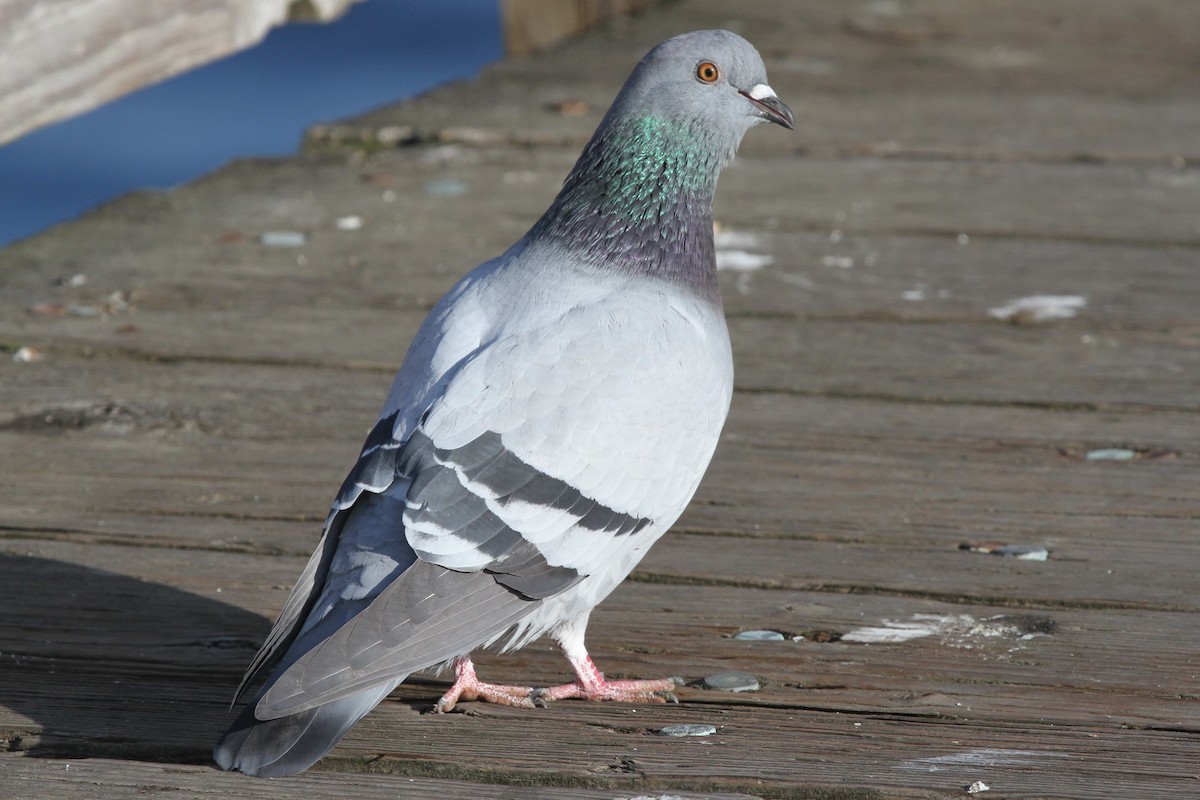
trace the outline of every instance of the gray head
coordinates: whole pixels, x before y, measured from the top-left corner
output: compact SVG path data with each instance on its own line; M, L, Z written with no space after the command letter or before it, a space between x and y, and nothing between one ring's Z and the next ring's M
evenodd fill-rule
M662 42L643 57L625 84L610 110L606 124L614 117L651 116L677 123L709 138L713 146L724 151L727 160L748 128L760 122L774 122L792 130L794 126L794 115L769 86L764 64L756 49L742 37L725 30L705 30L679 35Z

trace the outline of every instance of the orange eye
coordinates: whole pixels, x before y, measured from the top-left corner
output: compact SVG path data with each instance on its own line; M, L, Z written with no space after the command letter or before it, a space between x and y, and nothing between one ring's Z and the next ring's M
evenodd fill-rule
M716 82L719 77L719 69L715 64L709 61L703 61L696 67L696 77L702 82L710 84Z

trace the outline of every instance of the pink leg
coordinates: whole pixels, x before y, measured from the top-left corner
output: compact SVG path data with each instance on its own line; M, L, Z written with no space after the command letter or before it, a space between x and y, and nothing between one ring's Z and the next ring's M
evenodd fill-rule
M594 701L678 703L673 691L683 680L675 678L607 681L592 661L582 640L588 618L585 614L559 630L554 636L576 674L576 680L568 684L544 688L490 684L479 681L469 655L458 657L454 663L456 681L434 706L437 713L444 713L453 709L459 700L481 700L516 707L545 707L549 701L572 698Z
M456 679L454 684L437 702L434 709L435 713L444 713L453 709L459 700L482 700L503 705L532 708L536 706L544 707L546 703L534 697L535 690L531 687L512 686L484 683L477 678L473 663L468 655L455 659L454 666Z

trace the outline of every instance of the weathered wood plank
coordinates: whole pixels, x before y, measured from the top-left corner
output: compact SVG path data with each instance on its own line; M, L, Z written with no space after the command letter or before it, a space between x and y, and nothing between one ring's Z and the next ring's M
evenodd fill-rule
M680 527L698 532L828 539L864 549L894 543L939 550L941 558L959 559L955 545L970 539L1012 538L1094 558L1101 564L1118 554L1149 566L1170 548L1187 547L1186 532L1199 513L1191 488L1195 478L1196 427L1189 413L1116 413L924 404L764 394L738 395L727 435L709 477ZM47 402L57 380L81 379L93 395L78 413L60 405L32 406L0 425L6 451L21 453L21 469L0 488L2 524L14 532L40 530L197 547L240 547L239 542L292 553L307 549L327 510L323 498L339 483L378 404L386 376L350 372L331 381L319 370L202 364L130 370L118 362L67 362L47 368ZM1087 463L1081 456L1091 448L1125 446L1179 457L1117 463ZM69 433L71 459L64 459L54 436ZM1077 590L1103 594L1103 574ZM140 403L111 406L115 398L140 396ZM143 388L136 381L162 373Z
M299 310L418 311L428 306L464 271L521 235L548 203L575 156L574 149L419 148L376 154L357 170L331 159L267 163L256 161L237 163L198 183L188 195L132 194L51 237L35 238L6 249L2 255L13 304L101 302L114 289L132 296L137 312L256 309L272 302ZM1134 286L1167 296L1198 240L1193 211L1200 206L1200 169L1133 168L1119 165L974 164L969 162L747 155L734 162L723 180L717 215L725 224L758 237L760 250L788 270L805 269L814 286L791 286L790 294L862 281L869 295L842 297L837 307L880 300L870 274L886 280L941 279L962 303L978 290L1046 291L1046 281L1065 282L1071 290ZM457 230L459 214L502 201L506 210L493 224L466 237ZM266 248L256 241L260 232L282 226L309 232L302 248ZM432 201L421 191L425 182L445 177L467 181L466 195ZM55 291L48 281L86 266L103 282ZM26 323L104 332L103 321L31 317ZM200 250L181 257L178 243L161 238L164 224L190 238ZM304 196L281 201L279 195L292 181L319 187ZM353 213L365 218L362 231L338 231L335 219ZM1128 272L1140 247L1152 247L1145 276ZM832 268L825 256L850 260L858 270ZM756 210L765 192L772 215L762 219ZM897 290L888 306L912 308ZM338 283L322 279L334 265L342 269ZM983 295L980 304L991 304L1010 296ZM767 178L782 173L796 178L783 182ZM957 245L960 232L968 235L968 245ZM236 202L212 202L233 195Z
M802 588L919 593L968 601L1004 596L1011 604L1148 604L1193 607L1195 587L1187 565L1196 553L1191 530L1200 514L1193 491L1197 429L1191 413L1116 413L898 403L886 401L741 394L713 470L678 528L707 536L670 537L646 561L645 571L675 579L756 580ZM142 392L142 406L113 410L104 402L136 392L128 369L78 361L60 375L87 379L103 413L75 417L59 408L10 418L0 436L8 452L21 453L21 470L0 488L0 521L9 535L152 544L160 546L302 554L309 550L327 510L322 499L338 484L383 391L380 376L352 373L315 407L288 408L298 394L323 391L321 371L205 364L160 369L170 375ZM1045 546L1054 554L1049 563L1012 562L958 551L963 541L996 539ZM1088 449L1115 445L1177 456L1115 464L1082 460ZM199 393L218 401L190 413L204 425L189 427L185 411ZM60 446L46 446L76 425L66 461ZM920 565L900 574L892 565L915 558ZM714 554L736 544L739 553L727 559ZM803 559L786 557L796 547L804 548Z
M1019 713L1029 690L1066 698L1037 705L1036 713L1045 716L1054 708L1060 722L1120 718L1125 724L1192 724L1195 686L1189 667L1191 614L1143 610L1060 608L1024 611L919 598L709 585L685 586L634 581L622 587L597 613L592 633L594 651L613 675L668 671L696 678L742 661L765 681L763 703L825 707L914 709L913 699L934 692L969 698L976 713L1005 717ZM144 680L201 687L216 733L228 694L304 559L200 551L183 554L171 550L30 540L4 542L5 602L11 605L33 590L46 599L16 623L5 623L6 669L26 673L25 679L6 682L7 707L25 709L31 720L52 710L46 699L67 692L108 704L125 700L124 691L71 677L71 673L100 675L136 669ZM554 681L565 677L566 666L548 645L539 645L514 656L484 657L480 662L506 680ZM832 632L831 642L744 642L730 638L737 630L771 628L792 636L815 630ZM925 620L922 630L890 640L863 630L901 626ZM56 736L88 725L83 715L50 716ZM183 741L194 741L198 717L168 724ZM47 659L59 659L61 672L38 678ZM712 699L721 694L684 690L685 700ZM1137 659L1140 652L1156 653L1152 668ZM932 701L915 704L932 712L944 711ZM1118 690L1137 703L1113 703ZM1085 663L1086 679L1071 679ZM429 700L437 691L417 689ZM887 686L887 699L873 694Z
M750 33L770 65L772 85L797 108L801 146L818 153L912 153L932 157L1069 161L1096 159L1147 161L1163 165L1200 158L1193 131L1200 127L1196 77L1190 60L1200 43L1200 11L1186 0L1130 4L1124 0L1062 0L1051 5L1031 0L1011 0L1000 7L960 8L923 0L896 6L860 7L833 0L796 5L790 0L758 0L740 5L690 3L639 17L636 25L596 33L561 51L544 53L535 64L511 59L489 67L474 81L449 87L444 93L377 110L348 121L344 128L361 136L387 127L408 126L427 136L471 141L482 137L541 143L583 140L599 120L613 93L595 64L616 62L622 74L653 44L682 30L727 26ZM747 137L746 152L792 150L796 144L782 137ZM591 109L582 117L563 116L553 109L564 100L584 101Z
M1196 408L1200 397L1194 375L1200 364L1194 329L1180 328L1157 331L1107 331L1083 323L1035 329L987 323L956 323L925 326L886 320L859 321L776 319L748 316L729 319L738 365L738 388L747 391L906 401L1118 410L1123 407L1185 411ZM372 321L358 313L358 324L389 331L392 346L353 347L357 330L300 344L294 337L304 331L323 327L335 317L294 319L290 325L274 325L257 340L257 348L291 351L281 359L262 352L245 353L243 363L264 365L329 366L338 372L360 366L385 377L393 370L404 341L394 317ZM104 357L127 355L135 361L183 362L178 371L189 372L195 362L227 360L219 355L211 360L205 353L227 353L253 334L254 327L242 318L212 314L193 315L189 322L224 332L199 343L171 335L169 320L145 324L163 337L150 348L100 353ZM57 343L47 346L43 338L35 348L55 359L97 353L85 338L73 344L68 337L55 337ZM419 316L413 315L402 328L412 330ZM31 369L7 366L5 373ZM383 390L374 393L381 403Z
M1038 618L1013 617L1018 628L1005 633L986 608L955 609L928 601L742 589L634 584L623 586L597 614L591 637L596 656L614 676L666 670L696 677L736 665L757 673L765 688L755 695L731 695L684 688L681 707L615 707L568 703L534 713L469 704L469 714L438 718L418 714L441 689L416 683L358 727L325 767L497 780L621 785L631 775L681 789L700 782L752 791L751 776L777 783L820 765L821 785L862 785L861 760L867 757L890 786L951 790L945 780L1004 779L1010 791L1054 794L1053 762L1068 757L1088 765L1071 773L1073 797L1102 797L1114 787L1168 789L1184 778L1197 731L1189 615L1148 612L1056 611ZM238 606L282 600L282 590L269 581L290 579L303 560L206 553L189 554L190 570L180 574L178 552L29 542L27 556L3 556L2 592L35 592L45 600L16 626L6 622L0 725L13 747L37 753L105 754L202 761L226 714L225 702L256 636L264 634L267 620ZM887 620L908 621L927 618L975 620L895 644L744 642L727 638L739 628L820 629L844 633ZM480 667L495 679L552 682L565 676L561 658L541 644L514 656L482 658ZM648 729L684 721L718 724L721 738L679 743L648 735ZM1130 770L1113 785L1108 769ZM553 762L547 760L545 741L556 742ZM1155 652L1153 665L1139 663L1144 652ZM1030 768L1024 776L1011 775L1014 765ZM1133 765L1135 751L1153 760Z
M1156 187L1129 169L1068 166L1001 165L1007 179L994 184L970 177L974 165L876 162L806 162L798 168L814 175L810 202L797 206L795 186L784 185L771 207L789 208L789 215L772 223L736 211L783 167L773 159L748 159L730 174L729 226L758 243L748 249L775 262L757 272L726 275L741 386L756 389L929 397L966 401L1196 405L1197 327L1186 300L1195 247L1172 245L1194 239L1200 180ZM192 220L194 199L127 211L42 245L38 239L0 255L11 283L1 335L12 347L28 343L59 354L90 351L147 358L227 359L392 370L429 304L469 265L506 245L537 212L532 190L523 190L530 213L508 220L486 245L455 234L453 217L414 194L404 204L413 217L396 216L400 237L365 240L332 229L333 201L305 203L285 214L267 182L248 203L208 204L225 209L223 219ZM1013 325L990 318L989 311L1015 298L1035 294L1079 295L1087 304L1074 320L1050 325ZM340 166L311 164L307 170L281 166L275 180L303 179L328 188L379 194ZM303 252L266 250L252 240L256 231L278 225L320 226ZM210 243L200 271L155 232L190 226ZM51 280L70 271L81 247L89 252L88 270L106 276L76 289L51 289ZM132 302L135 315L73 317L69 308L103 308L114 290ZM215 199L241 186L248 165L197 189ZM145 230L110 239L109 229L139 217ZM513 170L512 155L491 154L491 174ZM1055 210L1084 194L1090 206L1073 215ZM333 286L320 277L334 263L348 266ZM1145 202L1131 215L1126 197L1143 189ZM804 229L844 231L838 243ZM400 282L392 275L399 261L412 274ZM845 210L846 220L831 220L829 208ZM241 243L218 243L232 229ZM1021 185L1043 200L1024 200ZM955 231L968 235L968 245L956 244ZM395 167L418 160L404 154ZM469 205L494 202L479 195Z
M1195 344L1200 331L1192 325L1165 325L1157 330L1109 330L1083 321L1053 326L1015 326L983 320L922 325L884 319L845 320L745 316L729 319L738 365L738 389L950 402L1115 407L1123 405L1191 409L1200 403L1195 377L1200 360ZM339 313L294 313L287 319L256 327L243 313L202 312L186 315L194 330L212 333L172 336L170 317L145 318L137 323L143 334L136 341L108 331L76 337L57 333L20 339L55 358L92 354L109 339L112 349L99 349L99 354L148 361L239 361L252 364L363 368L383 374L392 372L423 313L353 313L353 323ZM362 331L388 332L360 346ZM243 349L238 358L224 356L236 348ZM309 339L314 329L331 334ZM8 366L5 373L24 368Z
M258 780L235 774L216 773L208 768L191 766L152 764L101 759L69 760L32 758L5 753L0 756L0 776L5 777L8 800L95 800L133 800L162 792L175 800L209 800L214 797L234 797L248 800L340 800L351 797L361 800L424 800L428 798L452 798L456 800L550 800L563 797L563 788L491 785L452 780L381 775L312 773L282 779ZM671 792L681 800L750 800L750 794ZM570 796L586 800L613 800L613 791L571 787Z

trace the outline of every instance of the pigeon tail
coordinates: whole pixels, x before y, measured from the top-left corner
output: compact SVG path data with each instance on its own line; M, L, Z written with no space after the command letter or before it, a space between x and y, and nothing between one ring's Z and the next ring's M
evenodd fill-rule
M330 751L350 728L387 696L404 678L400 678L381 686L373 687L330 703L294 714L270 720L260 720L253 714L258 700L247 706L214 748L213 757L223 770L237 770L250 775L262 777L279 777L297 774L314 764Z

